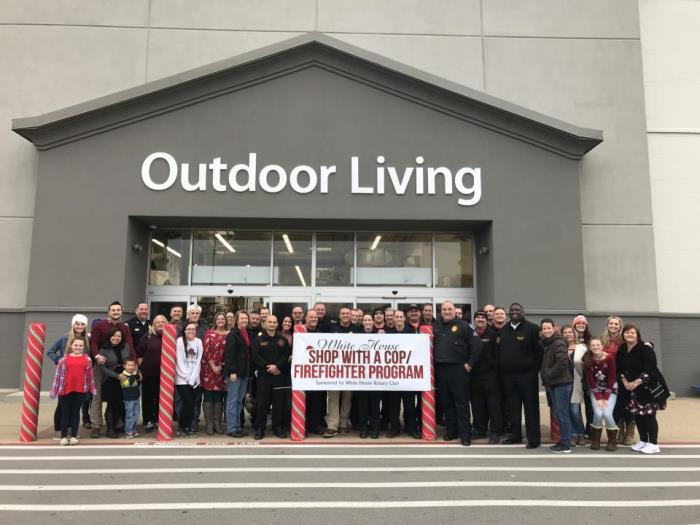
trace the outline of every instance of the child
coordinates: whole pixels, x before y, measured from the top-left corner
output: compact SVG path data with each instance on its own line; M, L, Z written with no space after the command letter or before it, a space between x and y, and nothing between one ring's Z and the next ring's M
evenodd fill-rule
M591 424L591 449L600 450L601 435L604 421L608 440L606 450L611 451L617 451L617 440L618 428L613 417L617 396L617 379L615 354L604 352L604 347L601 340L593 337L590 341L590 348L583 358L586 380L588 384L594 414Z
M124 369L119 377L120 381L125 414L125 436L128 440L139 436L139 433L135 432L135 427L138 420L140 410L139 405L141 374L138 372L135 360L129 359L124 363Z
M59 360L56 370L55 376L50 393L51 399L58 397L61 408L61 434L60 445L78 445L77 431L80 415L80 408L86 394L95 394L95 386L91 359L85 353L85 340L76 338L71 343L69 353ZM68 427L72 428L72 438L68 439Z

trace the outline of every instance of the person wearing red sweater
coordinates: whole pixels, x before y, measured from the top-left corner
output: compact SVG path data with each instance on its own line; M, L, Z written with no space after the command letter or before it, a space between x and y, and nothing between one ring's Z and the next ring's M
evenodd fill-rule
M103 365L105 361L104 357L99 355L102 347L109 342L110 337L114 328L120 328L124 336L126 343L131 350L130 359L136 359L132 337L130 329L122 320L123 309L121 303L114 301L109 305L107 318L98 320L93 323L90 335L90 352L95 364L94 372L97 389L93 397L90 409L90 417L92 424L91 438L100 438L103 421L101 389L102 378L100 365Z
M594 413L591 425L591 449L598 450L600 446L603 419L604 420L608 440L606 450L611 451L617 450L616 438L619 430L617 426L613 415L617 397L616 366L614 354L605 351L601 340L593 337L590 341L590 348L583 358L584 369Z
M84 396L95 391L92 363L89 357L84 352L86 343L81 339L74 339L68 352L58 363L50 394L53 399L58 398L61 408L61 445L78 445L77 431L79 422L80 410ZM72 437L68 440L68 428L72 428Z

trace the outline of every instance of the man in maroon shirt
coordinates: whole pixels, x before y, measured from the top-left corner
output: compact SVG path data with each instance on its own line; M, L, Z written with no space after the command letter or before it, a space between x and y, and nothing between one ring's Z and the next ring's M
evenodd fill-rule
M94 371L96 391L91 402L90 414L93 427L91 433L91 438L99 438L101 433L100 428L103 422L101 388L102 378L101 369L99 365L104 364L105 358L99 355L101 347L108 342L113 329L120 328L123 333L130 352L130 358L135 360L136 356L131 333L129 327L121 320L123 311L122 304L116 300L109 305L107 318L98 320L93 324L90 336L90 350L94 363Z

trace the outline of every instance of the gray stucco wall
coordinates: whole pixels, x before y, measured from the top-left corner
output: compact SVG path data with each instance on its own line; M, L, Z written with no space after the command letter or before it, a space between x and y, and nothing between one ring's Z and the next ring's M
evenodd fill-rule
M130 216L207 218L211 223L264 218L276 219L280 225L298 219L333 217L352 231L355 221L387 221L397 229L411 229L406 221L426 222L439 231L441 223L491 224L490 262L493 266L493 296L483 299L504 302L515 296L536 308L585 309L579 197L575 187L579 167L578 162L468 121L450 108L462 104L458 97L440 99L442 107L431 107L432 88L405 82L406 87L424 98L410 100L401 90L404 81L398 76L351 63L352 78L316 66L289 73L277 73L274 79L41 152L28 298L29 308L67 305L97 307L125 294L130 300L145 281L144 253L133 253L131 247L137 239L145 246L145 225L129 224ZM337 164L337 173L330 178L328 193L297 194L288 187L279 193L245 193L183 190L178 184L163 192L148 190L141 181L142 160L155 151L169 152L179 163L188 162L196 175L197 164L219 157L230 165L248 161L250 151L258 154L258 167L277 163L288 170L297 165ZM409 188L406 194L361 195L350 192L350 156L359 156L361 185L373 185L377 155L386 156L386 165L411 166L419 154L425 158L425 166L480 167L482 171L482 199L474 206L458 206L456 194L445 195L438 182L437 195L417 195ZM166 175L163 161L151 170L159 181ZM77 202L94 203L94 212L78 206ZM272 71L286 71L284 59ZM466 115L473 111L468 105L459 109ZM89 253L81 248L89 238ZM338 68L348 65L339 59Z

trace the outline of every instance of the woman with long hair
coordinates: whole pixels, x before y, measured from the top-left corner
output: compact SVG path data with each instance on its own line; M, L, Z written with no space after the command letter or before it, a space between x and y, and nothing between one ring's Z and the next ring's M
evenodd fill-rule
M583 358L586 379L589 389L594 415L591 425L591 450L599 450L604 421L607 435L607 443L606 450L611 451L617 450L617 439L618 429L613 415L617 397L617 380L615 356L605 352L601 339L593 337L590 342L590 348Z
M79 314L75 314L71 321L71 326L67 334L63 335L50 346L47 351L47 356L57 365L64 356L69 353L74 339L79 339L83 341L84 352L89 355L89 336L87 330L87 326L88 320L86 316ZM90 403L92 399L92 392L86 392L83 398L81 406L83 425L86 429L91 429L90 408ZM59 399L54 414L54 440L60 440L61 426L61 404ZM76 437L78 434L78 429L71 429Z
M177 339L176 348L176 386L181 402L181 407L179 412L178 437L192 438L197 437L197 433L192 427L195 401L201 382L200 376L203 351L203 343L197 336L198 324L194 322L187 322L184 327L182 336Z
M155 430L158 417L160 382L161 360L163 330L168 321L164 315L157 315L153 320L148 333L140 339L136 351L138 367L142 375L142 392L141 396L144 431L148 433Z
M226 385L224 373L224 349L229 330L226 325L226 318L224 312L217 312L214 317L214 327L209 329L205 332L203 344L204 348L201 370L201 383L203 391L203 409L206 425L206 431L208 435L225 433L222 424L224 395L226 391Z
M100 355L105 356L105 363L100 365L102 374L102 400L107 402L107 408L105 412L106 435L110 438L118 438L117 423L124 420L125 415L120 381L126 377L122 374L125 362L133 355L121 328L117 327L111 331L108 341L100 348Z
M665 402L657 402L651 395L645 384L656 384L664 380L658 369L654 349L643 341L638 327L631 323L624 326L622 332L624 341L617 352L616 359L616 367L618 376L623 386L630 394L628 409L633 414L641 440L632 446L633 450L647 454L655 454L660 452L657 442L658 434L658 424L655 413L659 410L664 410L666 406Z
M630 394L627 389L620 387L618 390L618 395L613 414L618 429L617 442L619 444L631 445L634 443L635 423L633 415L629 412L628 407L630 400ZM605 328L601 336L601 341L605 352L615 357L619 348L623 342L622 334L623 322L619 316L612 315L607 318Z
M581 404L584 400L583 373L583 366L582 359L587 350L586 344L576 342L576 335L572 326L567 324L562 326L561 331L562 337L566 340L569 360L569 369L573 376L572 394L570 402L570 415L572 427L571 440L571 445L585 446L585 427L583 421L581 410Z
M246 437L248 433L242 429L242 412L251 371L251 337L248 329L249 321L249 314L243 310L239 310L235 317L235 328L231 329L226 339L224 354L225 364L224 368L227 386L226 413L227 435L236 438Z

